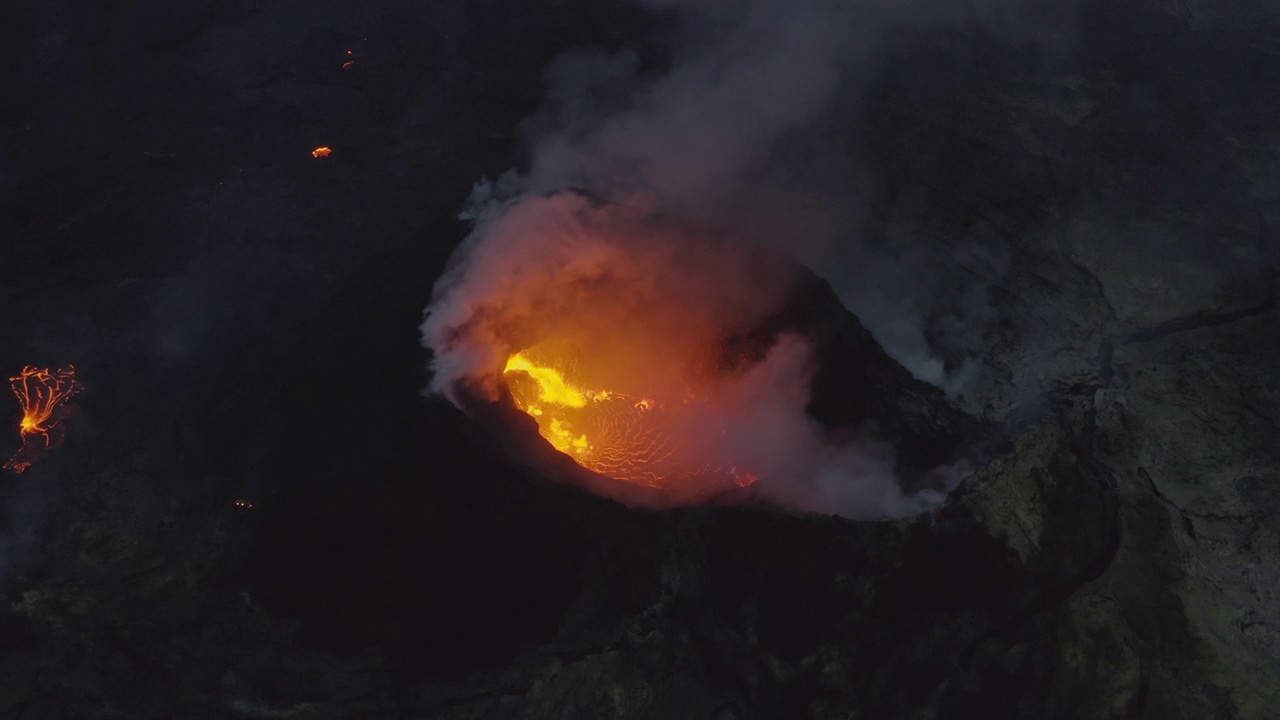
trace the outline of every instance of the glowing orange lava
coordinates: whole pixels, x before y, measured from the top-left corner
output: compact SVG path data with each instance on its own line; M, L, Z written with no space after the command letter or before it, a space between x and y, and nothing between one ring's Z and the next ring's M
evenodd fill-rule
M546 474L631 503L669 506L707 502L797 465L778 459L778 450L810 428L803 409L809 398L810 349L806 341L784 342L774 329L796 277L791 266L723 231L652 213L646 207L602 204L584 195L569 192L517 202L479 224L465 252L439 281L422 329L433 356L432 386L462 409L506 406L531 418L546 445L529 436L533 422L511 425L513 448ZM578 472L557 451L589 472Z
M695 394L687 385L674 381L656 389L662 397L649 397L602 387L584 379L594 376L601 381L610 374L609 369L587 368L582 357L556 356L544 344L510 355L502 372L517 407L535 419L541 435L556 449L570 456L580 465L601 475L654 487L664 487L696 477L720 475L742 488L757 481L758 476L700 455L704 451L679 430L683 426L706 419L697 417ZM684 442L676 441L683 434Z
M329 157L332 153L332 149L326 146L321 146L314 149L311 154L315 158L322 158Z
M26 365L19 375L10 378L12 390L19 401L23 414L19 424L22 446L3 467L17 473L21 473L42 456L45 450L59 446L66 434L61 422L72 414L73 408L67 402L84 388L76 381L74 365L54 371Z

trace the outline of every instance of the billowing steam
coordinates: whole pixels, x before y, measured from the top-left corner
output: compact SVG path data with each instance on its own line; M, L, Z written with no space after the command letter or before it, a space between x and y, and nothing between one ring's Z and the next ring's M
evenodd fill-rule
M660 504L694 502L735 486L751 486L755 495L787 507L865 517L912 513L939 499L935 492L906 497L895 484L892 450L871 441L829 441L826 430L806 414L814 359L805 338L783 334L761 348L748 341L753 330L779 310L794 279L795 268L764 249L655 214L652 209L601 203L575 193L526 198L480 221L442 280L422 330L436 357L433 387L464 408L475 399L496 400L525 386L526 410L537 418L547 440L582 465L624 483L637 483L661 489ZM539 399L536 367L547 373Z
M780 505L859 517L910 514L940 500L939 492L903 495L895 479L893 449L868 438L836 441L806 414L814 358L805 338L783 335L751 357L736 357L725 348L778 308L791 279L791 260L818 269L916 376L943 385L954 381L928 350L912 297L872 280L910 272L883 265L856 241L850 148L840 129L839 109L863 84L882 36L896 25L973 19L977 6L919 1L849 3L836 0L637 0L654 11L674 13L681 30L672 64L656 75L629 51L577 50L562 57L547 71L547 105L524 125L531 155L528 171L477 184L467 216L478 223L438 286L423 329L425 342L435 355L433 388L465 407L469 394L496 400L510 391L516 405L537 419L541 433L558 449L596 472L687 494L689 502L715 491L715 477L727 478ZM633 445L616 441L622 425L635 434L655 433L661 471L647 475L600 460ZM574 376L572 407L554 404L537 374L557 383ZM581 187L596 200L562 190ZM690 228L719 227L717 234Z

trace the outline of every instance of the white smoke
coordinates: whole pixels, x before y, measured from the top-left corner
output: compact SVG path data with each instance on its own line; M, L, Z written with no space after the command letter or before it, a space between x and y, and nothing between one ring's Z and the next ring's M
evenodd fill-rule
M680 408L662 427L701 463L740 468L764 479L752 486L758 497L783 507L867 519L916 513L942 499L934 490L907 495L897 485L894 450L875 438L828 430L806 413L816 359L806 338L781 334L759 361L740 372L724 373L696 387L698 401L687 402L682 378L689 361L705 357L720 339L749 333L781 307L796 275L793 267L762 248L671 221L645 206L600 203L571 192L530 198L480 209L476 227L436 286L436 294L423 325L424 341L434 354L432 389L464 408L472 397L501 398L501 372L509 355L539 341L572 339L590 365L608 367L613 379L603 387L629 394L663 392L658 402ZM692 482L641 502L669 505L695 501L706 494L706 486ZM610 485L591 487L612 495ZM626 488L617 488L619 499L627 500Z
M1040 40L1034 15L1046 11L1022 0L637 0L643 7L676 13L681 33L672 65L657 76L646 74L634 52L581 49L566 53L546 71L547 105L526 124L530 168L518 178L520 191L540 193L576 186L613 201L644 195L664 211L728 225L759 242L770 244L827 278L893 357L921 379L955 393L973 374L989 309L980 294L969 293L962 304L948 303L922 275L952 259L922 258L870 246L859 237L858 157L848 134L862 91L884 62L885 47L920 29L983 26L1007 36ZM939 306L952 308L944 338L925 330L941 319L925 316ZM970 356L965 363L945 363L937 343ZM983 291L986 280L972 280Z
M559 58L545 73L547 104L523 126L530 158L527 169L477 184L466 217L479 223L441 282L424 328L425 341L436 353L435 389L445 391L460 378L495 372L503 347L463 341L485 316L474 300L494 289L493 268L523 263L522 243L539 242L512 232L503 214L514 199L579 187L608 202L726 228L751 242L766 245L824 275L886 348L917 377L955 393L976 369L976 358L948 367L925 334L926 310L940 297L910 255L890 255L866 246L858 236L857 156L848 136L848 112L880 65L883 45L904 29L978 23L1010 32L1032 32L1019 24L1019 0L991 0L981 3L940 0L636 0L651 10L675 13L679 34L671 64L655 72L630 50L577 49ZM760 483L760 492L779 504L860 517L910 514L942 499L939 493L904 497L895 478L893 450L867 438L831 438L806 415L808 348L782 340L739 390L753 395L736 422L743 454L759 451L758 464L774 480ZM933 335L958 348L976 348L987 309L980 284L959 292L950 318L934 318Z

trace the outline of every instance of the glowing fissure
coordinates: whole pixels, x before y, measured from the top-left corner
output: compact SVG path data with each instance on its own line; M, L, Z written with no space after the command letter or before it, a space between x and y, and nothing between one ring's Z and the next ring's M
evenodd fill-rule
M70 365L55 371L28 365L24 367L19 375L10 378L11 388L22 409L22 417L18 424L23 445L3 467L16 473L21 473L42 456L44 451L59 446L66 432L61 422L72 413L68 401L83 388L75 378L75 367Z

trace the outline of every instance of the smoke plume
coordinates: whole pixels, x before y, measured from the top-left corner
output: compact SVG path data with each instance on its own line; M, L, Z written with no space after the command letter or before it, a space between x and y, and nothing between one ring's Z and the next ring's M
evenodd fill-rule
M559 363L585 382L622 398L623 415L613 414L594 427L624 435L611 445L631 448L640 442L653 467L670 468L679 477L654 477L663 505L695 502L715 493L715 481L688 477L693 468L733 473L759 497L785 507L862 517L909 514L939 500L937 493L904 495L895 482L893 449L870 439L830 439L828 431L806 414L815 359L809 342L797 335L781 334L761 354L724 352L779 310L797 274L794 266L752 243L656 213L651 207L602 203L574 192L544 197L529 197L483 217L436 288L437 294L423 327L425 341L436 355L432 388L464 408L475 397L496 401L505 394L504 365L514 352L550 345L570 358ZM616 493L598 484L593 488L626 499L625 488Z
M954 393L963 388L980 352L982 327L991 315L975 279L962 303L936 289L939 279L923 280L937 266L966 262L976 250L956 244L957 257L947 262L865 242L860 232L863 210L858 201L863 178L854 128L863 93L895 47L923 30L981 27L1003 36L1044 44L1045 10L1016 0L871 0L853 3L836 0L708 0L638 0L653 11L674 13L679 29L672 64L656 73L630 51L579 50L565 54L546 71L547 104L525 124L530 166L517 182L521 191L543 193L572 185L613 201L641 193L666 211L730 226L753 241L772 246L825 276L886 349L918 377ZM946 325L945 339L925 330L931 320ZM942 352L967 356L968 362L943 363ZM929 316L945 305L947 318ZM999 265L999 259L983 258L983 265ZM1061 12L1072 3L1053 4Z
M971 22L1017 24L1003 4L813 0L637 0L643 6L676 19L676 44L670 63L654 69L635 52L580 49L561 56L546 72L547 104L523 125L529 156L528 169L477 184L466 217L478 224L439 283L423 330L436 362L433 389L449 395L462 385L496 397L504 358L523 347L511 327L529 325L522 318L566 313L565 302L580 309L563 317L591 334L593 321L569 295L622 268L630 273L617 291L638 298L674 336L705 337L749 325L772 309L786 278L754 278L736 248L763 247L773 256L807 265L826 277L890 352L918 377L955 391L971 372L973 360L950 372L925 339L923 309L933 295L917 281L909 258L885 255L858 242L857 164L845 117L877 65L882 44L901 27ZM782 505L862 517L909 514L939 500L939 495L905 497L894 480L894 450L869 439L833 441L804 411L814 359L803 338L781 337L761 361L733 378L707 410L707 427L726 428L716 452L751 458L760 494ZM651 220L659 217L714 227L735 239L695 264L670 264L673 250L707 254L687 238L663 243ZM942 324L950 344L972 350L979 334L970 322L983 320L988 312L979 289L963 294L960 312ZM552 192L580 187L604 202L594 203ZM699 308L698 317L667 318L665 312Z

